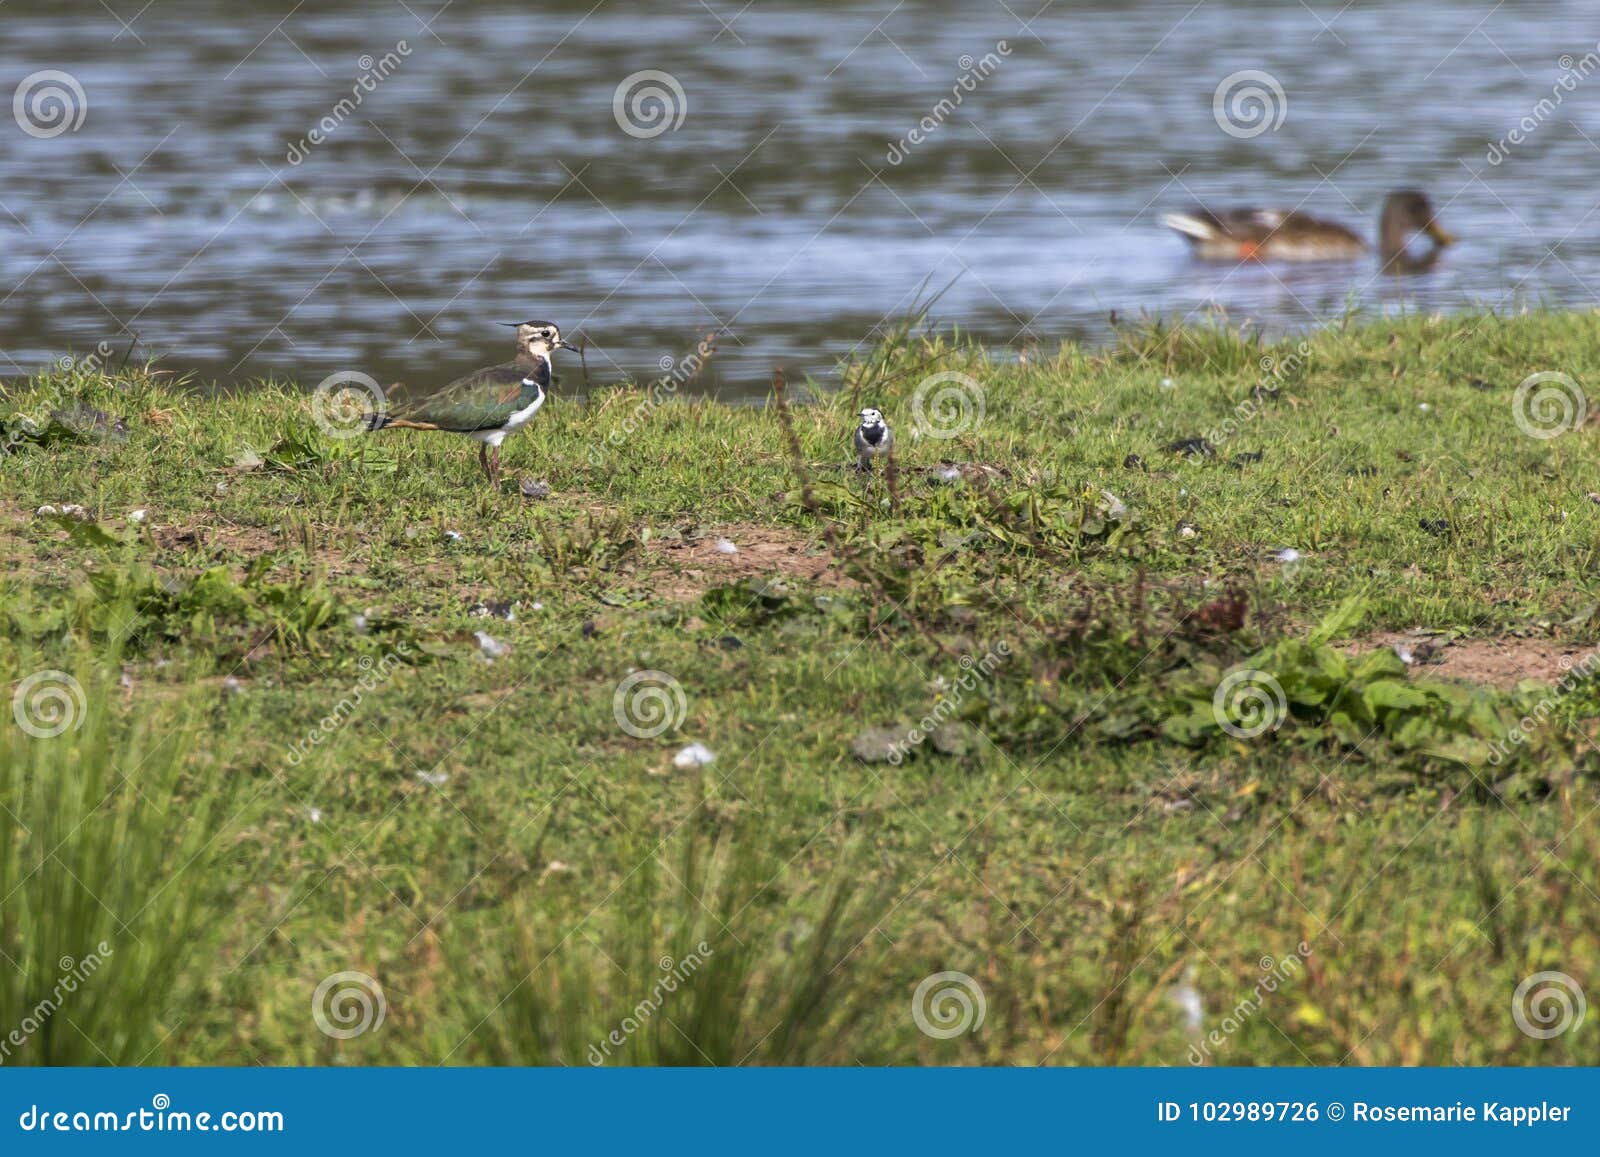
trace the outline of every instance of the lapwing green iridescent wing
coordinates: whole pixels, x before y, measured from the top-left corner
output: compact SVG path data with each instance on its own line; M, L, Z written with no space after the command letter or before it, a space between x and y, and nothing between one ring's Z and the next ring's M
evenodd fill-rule
M502 428L517 413L531 405L550 384L549 364L541 360L533 365L508 363L478 371L463 377L426 396L397 404L390 410L386 424L464 433Z

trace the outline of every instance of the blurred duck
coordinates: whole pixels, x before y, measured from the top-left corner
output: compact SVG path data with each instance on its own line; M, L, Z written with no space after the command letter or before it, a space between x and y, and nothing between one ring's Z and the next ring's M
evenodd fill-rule
M1162 223L1186 236L1196 256L1208 260L1320 261L1358 259L1370 250L1361 236L1342 224L1294 211L1246 208L1215 211L1198 206L1186 212L1162 215ZM1415 190L1397 190L1386 197L1379 219L1377 247L1386 272L1411 272L1426 269L1436 261L1443 248L1456 240L1436 220L1433 206L1425 194ZM1426 234L1433 243L1420 255L1412 255L1407 247L1416 233Z

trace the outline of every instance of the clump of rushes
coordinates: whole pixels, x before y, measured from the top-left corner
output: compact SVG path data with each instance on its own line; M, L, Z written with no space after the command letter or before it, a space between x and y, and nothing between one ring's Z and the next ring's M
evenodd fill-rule
M0 1038L5 1064L86 1065L152 1063L181 1054L215 969L220 916L240 882L224 866L222 787L200 741L206 724L196 704L180 700L128 717L113 677L103 665L86 658L68 672L41 665L18 669L13 655L6 683L17 687L0 739L0 953L0 1007L22 1040Z

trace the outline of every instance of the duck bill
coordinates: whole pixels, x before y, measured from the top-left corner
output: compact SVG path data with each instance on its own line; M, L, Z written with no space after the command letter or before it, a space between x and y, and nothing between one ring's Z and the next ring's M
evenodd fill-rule
M1436 244L1441 247L1450 246L1456 242L1456 237L1443 228L1437 221L1433 220L1428 223L1424 230L1428 237Z

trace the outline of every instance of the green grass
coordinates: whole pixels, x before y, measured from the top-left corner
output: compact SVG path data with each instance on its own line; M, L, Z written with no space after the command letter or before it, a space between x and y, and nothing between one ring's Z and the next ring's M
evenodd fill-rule
M1512 637L1594 647L1600 467L1593 427L1533 439L1513 421L1516 385L1539 370L1600 382L1600 320L1584 314L1362 320L1276 347L1216 329L1129 328L1116 347L1017 362L948 337L901 337L846 369L842 389L758 410L608 386L576 405L573 373L531 428L506 443L504 491L483 485L472 444L417 432L337 440L316 427L306 395L283 384L217 397L145 371L8 382L0 419L17 448L0 456L0 681L16 695L0 743L0 1032L29 1021L0 1063L1186 1064L1551 1064L1600 1064L1593 1025L1540 1041L1516 1028L1511 994L1534 971L1563 971L1598 995L1597 690L1448 684L1343 640L1420 625L1466 640ZM900 445L891 476L844 471L855 409L884 409ZM981 406L953 439L915 436L918 387L936 373ZM617 687L635 671L664 672L665 731L636 736L618 724ZM1281 696L1260 735L1240 704L1215 709L1216 688L1235 670ZM77 404L128 418L126 440L58 421L47 414ZM382 984L383 1022L351 1036L376 994L329 980L357 972ZM981 991L983 1024L947 1037L922 1031L960 1013ZM947 971L971 986L912 1009L919 983ZM94 953L100 967L44 1009L63 972ZM691 741L716 753L700 770L673 766ZM549 482L549 499L524 500L516 476ZM85 506L88 519L35 514L44 504ZM897 741L896 762L862 762L861 752ZM982 467L943 482L941 459ZM473 632L511 646L489 662ZM45 670L66 698L36 701ZM1214 454L1167 449L1203 437ZM512 621L473 608L511 603Z

